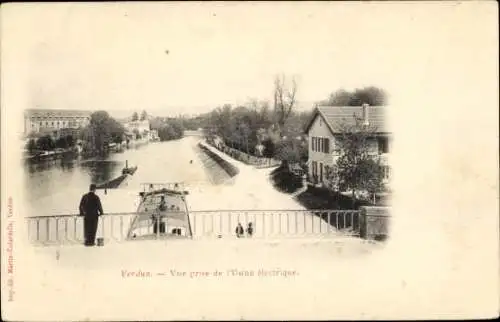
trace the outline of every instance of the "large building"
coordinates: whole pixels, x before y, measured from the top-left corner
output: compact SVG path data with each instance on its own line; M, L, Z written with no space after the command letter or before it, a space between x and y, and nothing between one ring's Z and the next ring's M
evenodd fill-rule
M43 109L30 109L25 111L24 120L24 135L42 133L53 133L58 132L63 129L75 129L82 128L88 125L90 122L91 111L75 110L44 109Z
M309 149L308 172L314 184L324 185L326 182L326 169L333 166L336 162L339 154L338 147L335 141L341 133L342 126L354 124L357 117L365 124L375 128L374 136L368 140L368 147L369 153L380 158L384 171L384 180L387 184L389 178L390 172L388 161L390 146L390 133L387 126L386 119L386 113L387 107L373 107L365 105L363 106L345 106L341 107L333 106L322 106L316 107L309 123L307 124L306 131L308 135Z

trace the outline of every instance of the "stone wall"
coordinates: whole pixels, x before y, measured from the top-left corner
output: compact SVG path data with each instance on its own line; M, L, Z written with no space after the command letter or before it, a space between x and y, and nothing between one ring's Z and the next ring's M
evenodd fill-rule
M221 157L203 145L199 143L198 145L201 150L214 161L231 177L233 177L239 173L239 169L225 160Z
M390 208L388 207L364 206L360 208L361 212L360 221L360 236L365 239L378 240L384 240L388 238L390 230L390 219L391 221Z

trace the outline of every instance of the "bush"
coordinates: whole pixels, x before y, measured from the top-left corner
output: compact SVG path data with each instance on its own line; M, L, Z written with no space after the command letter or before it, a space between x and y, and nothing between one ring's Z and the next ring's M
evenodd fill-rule
M310 187L305 191L297 196L297 200L307 209L341 209L345 210L352 209L352 198L330 190L326 188ZM372 205L370 202L361 200L356 200L354 205L354 209L358 209L362 206L367 206Z
M38 139L36 143L39 150L52 150L56 148L55 143L51 136L49 134Z
M265 157L270 158L274 157L275 153L275 146L274 142L270 139L267 139L263 141L262 144L264 146L263 155Z
M158 135L161 141L166 141L171 140L178 139L182 138L183 134L183 129L179 126L178 125L172 126L167 124L162 127L158 130Z
M271 178L275 187L279 190L285 192L292 193L303 187L303 181L301 177L295 175L289 171L288 167L284 166L281 166L271 172Z

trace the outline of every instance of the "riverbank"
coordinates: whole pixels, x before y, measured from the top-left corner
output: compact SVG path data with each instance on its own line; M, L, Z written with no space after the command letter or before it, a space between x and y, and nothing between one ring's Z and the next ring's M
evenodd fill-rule
M278 166L281 162L278 160L271 158L259 157L252 155L246 153L242 151L226 146L221 147L216 145L209 141L206 141L206 145L207 144L216 149L228 155L234 159L244 163L248 165L252 165L258 168L270 168Z
M271 184L269 177L272 168L259 169L232 158L205 143L200 141L201 144L224 160L229 164L239 169L239 173L234 178L230 184L210 187L201 187L193 192L190 196L190 201L193 210L211 210L224 209L228 210L235 209L256 209L275 210L290 209L301 210L305 208L288 195L277 191Z
M239 173L239 169L235 166L231 164L210 150L200 143L199 142L196 148L201 149L201 152L208 156L213 162L213 165L207 165L208 168L213 167L218 167L225 171L228 177L231 178L235 176ZM212 169L207 169L210 170Z

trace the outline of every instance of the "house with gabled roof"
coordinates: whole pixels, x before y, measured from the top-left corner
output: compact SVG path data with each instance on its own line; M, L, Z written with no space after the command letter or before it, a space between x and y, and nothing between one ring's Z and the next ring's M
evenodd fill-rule
M373 137L369 138L368 143L368 149L370 154L379 156L384 168L384 180L387 184L390 174L390 169L388 163L388 156L390 149L390 140L391 134L388 128L386 120L386 112L388 107L378 106L370 106L366 104L362 106L316 106L310 119L306 126L305 131L308 136L308 173L311 182L317 185L326 185L326 174L327 168L333 166L336 162L339 152L336 144L336 140L341 133L341 129L356 123L356 119L361 120L365 125L369 125L373 130Z

